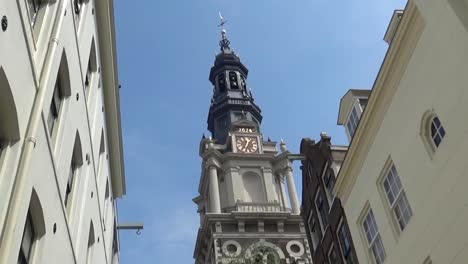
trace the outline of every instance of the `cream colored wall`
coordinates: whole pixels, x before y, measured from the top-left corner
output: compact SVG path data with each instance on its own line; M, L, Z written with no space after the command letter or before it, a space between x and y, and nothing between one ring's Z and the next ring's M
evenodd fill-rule
M16 263L32 189L36 191L42 205L46 229L46 233L38 242L35 263L85 263L90 222L93 221L96 240L94 246L93 263L112 263L112 248L115 208L113 201L104 200L106 180L111 187L107 143L107 134L103 106L103 89L115 89L115 87L99 87L99 73L92 79L90 93L87 101L84 91L84 81L93 37L96 45L99 45L96 27L96 13L93 9L94 1L90 0L82 11L79 25L75 25L72 1L56 1L48 5L40 34L36 36L32 33L26 9L26 0L1 1L0 8L8 18L8 29L4 32L0 32L0 65L7 77L17 110L21 139L7 148L2 155L0 165L0 263ZM52 95L63 51L66 55L70 75L71 95L64 100L58 125L58 134L50 139L48 132L47 121ZM80 170L80 175L74 180L72 208L68 217L63 203L75 137L77 130L80 135L83 154L83 165ZM31 136L37 143L32 150L30 161L26 163L22 151L27 136ZM102 130L106 143L106 150L102 157L102 166L98 167L100 157L99 150ZM27 164L23 173L18 173L19 164ZM34 122L32 118L39 110L40 118ZM99 46L96 46L98 68L99 66ZM84 157L88 154L90 158L89 165ZM53 233L53 225L56 224L57 232ZM109 208L104 212L105 202Z
M362 235L361 226L358 220L366 203L369 203L374 213L387 255L387 263L422 263L429 254L434 263L465 263L468 256L468 207L468 196L465 191L468 184L468 171L466 159L468 155L468 34L446 0L442 1L417 1L425 21L425 27L420 39L376 137L366 157L350 195L344 206L360 263L367 263L369 256L367 249L367 242ZM390 156L400 176L414 214L405 230L400 233L387 212L385 197L378 191L377 180ZM434 109L446 130L446 136L432 159L427 152L420 135L421 119L425 111Z

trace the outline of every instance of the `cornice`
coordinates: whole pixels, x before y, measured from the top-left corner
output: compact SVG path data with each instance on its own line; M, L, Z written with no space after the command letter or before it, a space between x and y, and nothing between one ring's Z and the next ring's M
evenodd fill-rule
M335 188L337 194L345 205L353 188L369 150L374 140L400 82L424 28L424 20L413 1L409 1L405 10L404 14L393 41L388 50L376 79L365 110L362 116L347 153L342 167L339 173Z

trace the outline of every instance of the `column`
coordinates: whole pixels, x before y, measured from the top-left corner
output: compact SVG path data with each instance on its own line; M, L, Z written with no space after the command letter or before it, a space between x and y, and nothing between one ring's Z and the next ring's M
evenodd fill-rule
M218 178L217 174L217 170L216 166L212 165L210 165L208 169L209 171L209 189L210 213L221 213L220 199L219 192Z
M284 182L285 180L283 176L279 175L277 175L279 183L279 187L281 192L281 199L283 203L284 208L287 208L289 205L288 199L285 188L285 184Z
M293 215L294 214L300 214L300 207L297 194L293 176L292 169L293 168L289 167L286 170L286 176L288 188L289 196L292 208Z

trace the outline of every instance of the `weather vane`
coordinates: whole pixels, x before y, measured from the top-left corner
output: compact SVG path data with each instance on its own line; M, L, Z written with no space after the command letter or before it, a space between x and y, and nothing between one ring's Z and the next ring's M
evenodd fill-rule
M217 26L222 28L221 32L221 36L222 38L219 44L222 52L229 52L230 50L230 46L229 48L230 42L226 35L226 31L224 28L224 26L228 21L224 19L224 18L221 13L222 12L219 12L219 16L221 21L221 23Z
M218 27L222 27L220 28L224 29L224 25L229 21L225 20L224 19L224 18L221 13L220 11L219 14L219 15L221 22L218 26Z

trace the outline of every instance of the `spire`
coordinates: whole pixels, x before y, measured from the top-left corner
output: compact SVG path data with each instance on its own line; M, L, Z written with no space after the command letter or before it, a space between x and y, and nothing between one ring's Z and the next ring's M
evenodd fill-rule
M220 49L223 52L230 52L231 50L229 44L230 46L230 42L227 37L226 30L224 27L224 26L228 21L223 19L224 18L219 11L219 16L221 21L218 27L221 27L221 39L219 43Z

